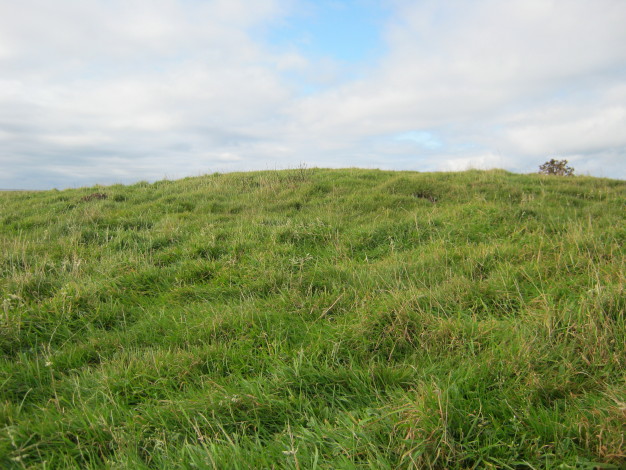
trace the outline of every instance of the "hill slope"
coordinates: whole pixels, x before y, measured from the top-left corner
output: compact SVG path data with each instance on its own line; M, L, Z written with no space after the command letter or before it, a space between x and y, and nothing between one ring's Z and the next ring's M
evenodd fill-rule
M363 170L301 170L215 175L154 183L45 192L0 194L1 293L3 305L0 335L0 467L7 468L484 468L588 468L626 465L625 300L626 183L622 181L516 175L500 171L433 174Z

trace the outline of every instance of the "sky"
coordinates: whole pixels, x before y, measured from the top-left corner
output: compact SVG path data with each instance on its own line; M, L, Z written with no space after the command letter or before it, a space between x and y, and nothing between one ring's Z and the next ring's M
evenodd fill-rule
M48 189L172 179L209 173L308 167L353 167L429 171L501 168L529 174L550 158L567 159L577 174L626 179L626 0L54 0L0 0L0 189Z

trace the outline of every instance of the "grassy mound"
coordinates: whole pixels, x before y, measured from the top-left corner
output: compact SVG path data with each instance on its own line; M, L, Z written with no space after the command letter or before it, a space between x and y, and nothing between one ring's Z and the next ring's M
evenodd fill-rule
M626 368L625 301L626 182L584 177L565 178L512 174L501 171L430 174L360 170L302 169L234 174L217 174L175 181L58 191L0 194L0 468L390 468L616 468L626 464Z

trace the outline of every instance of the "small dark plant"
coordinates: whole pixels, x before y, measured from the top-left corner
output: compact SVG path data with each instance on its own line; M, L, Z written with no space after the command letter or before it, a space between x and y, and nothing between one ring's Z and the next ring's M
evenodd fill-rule
M432 203L436 203L438 199L435 195L428 191L419 191L415 193L413 193L414 198L424 199L429 201Z
M81 201L86 202L94 200L100 200L107 199L108 195L104 193L92 193L92 194L81 197Z
M539 172L540 174L562 176L573 176L574 172L574 168L570 167L567 160L559 160L551 159L551 160L539 166L540 171Z

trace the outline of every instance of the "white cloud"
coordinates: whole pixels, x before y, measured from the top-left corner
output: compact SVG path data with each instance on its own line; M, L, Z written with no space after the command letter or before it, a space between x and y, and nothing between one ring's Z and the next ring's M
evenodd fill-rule
M391 53L368 79L334 90L321 97L313 97L302 105L304 118L316 123L318 115L333 115L332 119L323 120L329 127L350 126L365 121L379 129L423 127L427 125L497 117L509 106L527 106L535 100L551 96L563 88L595 86L586 81L591 75L606 75L606 69L626 62L626 29L622 27L626 16L626 3L613 1L603 2L570 1L534 2L525 0L501 2L493 0L480 2L407 2L399 14L403 20L390 26L388 34ZM372 130L366 126L356 126L367 134Z
M515 162L511 158L506 159L501 155L490 153L480 154L461 157L450 156L444 159L437 167L438 170L445 171L463 171L473 169L485 170L486 169L509 167L514 166Z
M311 165L432 169L501 166L520 171L532 171L546 158L557 153L591 172L612 166L611 176L626 178L626 5L622 0L490 0L445 2L396 0L385 33L387 54L346 75L346 68L334 60L307 58L293 45L282 50L263 44L261 30L286 19L290 9L298 8L298 0L226 0L200 1L162 0L58 0L23 0L19 2L0 1L0 160L5 168L0 187L29 185L36 187L67 184L182 176L217 169L258 169L293 166L305 161Z
M232 153L226 152L219 154L217 157L218 160L223 161L240 161L243 159L240 156Z
M626 106L618 105L605 108L593 109L588 113L576 114L580 109L574 110L566 108L549 109L537 115L525 116L523 124L510 126L509 136L512 143L523 152L534 155L539 155L549 153L559 154L590 153L609 148L626 147Z
M297 103L293 111L294 121L329 140L338 134L347 146L373 135L390 135L422 129L434 130L453 147L443 148L439 154L430 156L413 148L413 153L427 158L415 158L419 165L459 168L474 162L480 166L503 163L519 170L535 170L541 158L551 153L586 154L587 159L606 159L602 149L618 147L626 161L625 125L622 112L626 104L622 86L626 77L626 29L626 3L614 0L594 2L582 1L507 1L488 0L479 2L400 2L396 20L388 27L389 53L367 78L310 97ZM475 147L484 149L482 155L454 155ZM626 177L623 167L613 174ZM500 156L503 149L511 156L504 159Z

